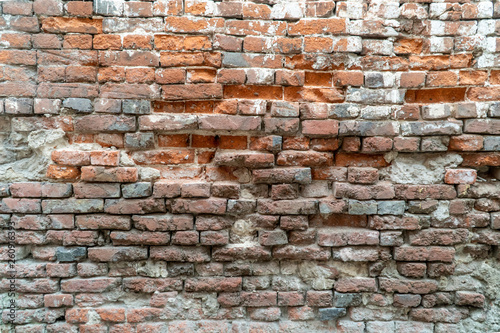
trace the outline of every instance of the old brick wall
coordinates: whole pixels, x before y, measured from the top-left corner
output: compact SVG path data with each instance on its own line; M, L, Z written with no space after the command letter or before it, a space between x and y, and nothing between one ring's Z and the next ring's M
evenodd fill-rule
M500 1L373 0L363 1L267 0L217 1L211 0L97 1L0 1L0 227L0 298L5 309L9 303L9 242L15 243L16 318L11 325L8 310L3 310L1 332L36 333L256 332L435 333L500 331L500 182L500 42Z

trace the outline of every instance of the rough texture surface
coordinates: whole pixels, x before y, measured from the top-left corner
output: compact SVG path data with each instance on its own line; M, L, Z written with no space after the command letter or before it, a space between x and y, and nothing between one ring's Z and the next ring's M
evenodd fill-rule
M212 1L208 0L0 1L0 265L1 332L32 333L260 332L439 333L479 333L500 331L500 35L500 1L390 0L353 1L287 0ZM8 267L9 243L15 244L15 267ZM13 298L16 303L16 319L11 323L8 306ZM9 296L11 271L15 270L15 297Z

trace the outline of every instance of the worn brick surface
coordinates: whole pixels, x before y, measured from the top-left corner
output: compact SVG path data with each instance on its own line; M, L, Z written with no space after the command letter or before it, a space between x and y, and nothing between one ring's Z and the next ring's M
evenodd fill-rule
M399 332L499 332L500 232L500 3L495 0L230 0L105 0L83 1L55 0L9 0L0 2L0 273L3 310L0 323L1 332L91 333L200 332ZM15 271L16 317L9 317L9 277ZM15 244L16 267L7 267Z

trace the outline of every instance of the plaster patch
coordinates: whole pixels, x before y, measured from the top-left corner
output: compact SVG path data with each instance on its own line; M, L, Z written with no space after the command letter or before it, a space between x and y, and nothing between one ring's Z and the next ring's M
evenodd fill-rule
M446 168L450 168L457 167L463 160L461 156L457 154L435 155L418 155L420 156L402 154L398 154L390 166L380 172L384 180L390 180L394 183L403 184L433 184L442 182Z

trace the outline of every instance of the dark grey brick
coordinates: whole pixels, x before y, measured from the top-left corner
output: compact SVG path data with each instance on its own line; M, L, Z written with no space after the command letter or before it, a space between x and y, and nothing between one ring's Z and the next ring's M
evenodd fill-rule
M87 253L87 251L85 247L74 247L72 248L58 247L56 251L56 256L58 261L63 262L68 262L79 261L85 258Z

